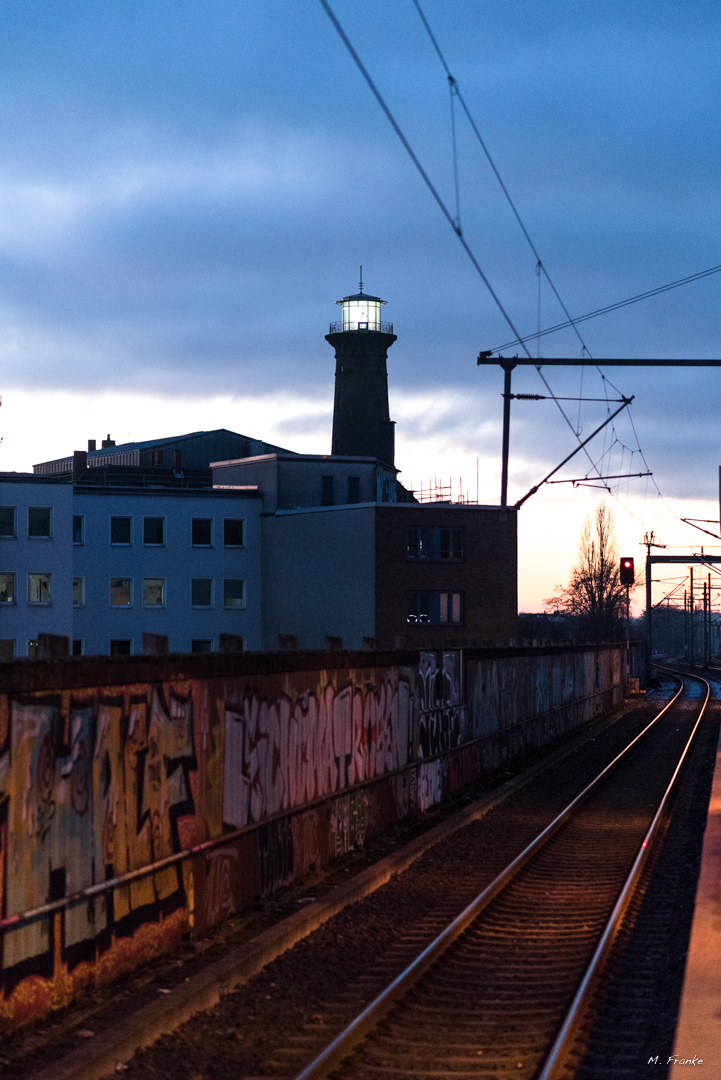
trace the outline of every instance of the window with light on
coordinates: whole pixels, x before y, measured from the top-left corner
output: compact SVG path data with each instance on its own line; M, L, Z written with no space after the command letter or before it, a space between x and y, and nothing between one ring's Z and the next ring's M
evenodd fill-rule
M342 328L344 332L349 331L364 330L381 331L381 308L386 302L377 297L359 293L336 302L342 308Z
M463 592L431 592L419 591L408 593L408 606L407 623L411 625L417 624L436 625L460 625L463 621Z
M110 578L110 604L114 607L129 607L131 603L131 578Z
M28 602L31 604L50 604L52 599L51 588L51 583L52 575L49 573L32 573L28 575Z
M143 606L164 606L164 589L165 579L155 578L145 578L143 582Z
M15 604L15 583L16 575L13 573L2 573L0 576L0 604Z

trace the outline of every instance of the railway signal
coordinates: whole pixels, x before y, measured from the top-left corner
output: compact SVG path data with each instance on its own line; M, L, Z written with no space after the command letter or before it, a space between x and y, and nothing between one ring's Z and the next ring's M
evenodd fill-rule
M629 586L634 584L635 577L634 566L634 559L630 557L621 558L620 567L620 584Z

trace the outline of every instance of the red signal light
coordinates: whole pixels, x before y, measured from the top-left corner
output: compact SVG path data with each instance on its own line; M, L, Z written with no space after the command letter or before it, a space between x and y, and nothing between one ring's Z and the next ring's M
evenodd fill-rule
M629 557L621 558L620 567L620 572L619 577L621 585L633 585L635 580L634 559Z

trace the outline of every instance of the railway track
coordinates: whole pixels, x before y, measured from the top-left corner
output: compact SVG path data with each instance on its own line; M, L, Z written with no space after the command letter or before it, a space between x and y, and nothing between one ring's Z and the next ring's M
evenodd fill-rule
M637 905L640 884L666 825L675 783L705 713L711 686L699 676L683 675L705 687L701 699L689 700L679 674L673 673L680 684L677 694L626 748L525 850L418 954L411 959L415 941L428 940L430 924L412 928L385 963L387 971L404 967L380 993L375 985L383 975L383 965L356 982L336 1007L347 1016L349 999L374 1000L296 1076L296 1080L317 1080L321 1077L358 1078L515 1076L529 1080L551 1080L575 1074L593 1030L593 1017L604 974L629 908ZM288 1063L304 1051L302 1036L278 1055ZM449 882L447 904L453 908L453 885ZM442 906L432 919L442 921Z

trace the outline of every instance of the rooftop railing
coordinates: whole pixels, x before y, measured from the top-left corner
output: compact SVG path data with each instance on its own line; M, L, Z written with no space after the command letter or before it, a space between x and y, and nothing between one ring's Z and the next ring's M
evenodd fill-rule
M356 330L360 329L365 331L370 330L384 333L393 334L393 323L388 322L372 323L370 326L366 325L356 326ZM329 334L332 334L344 332L343 322L330 322ZM349 328L345 328L349 332L354 332Z

